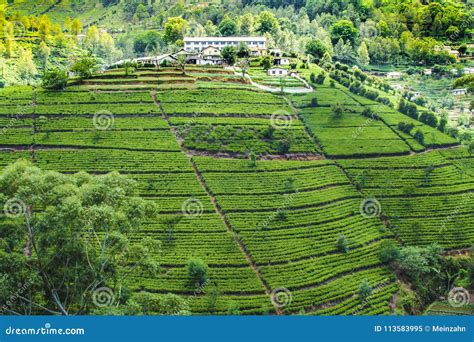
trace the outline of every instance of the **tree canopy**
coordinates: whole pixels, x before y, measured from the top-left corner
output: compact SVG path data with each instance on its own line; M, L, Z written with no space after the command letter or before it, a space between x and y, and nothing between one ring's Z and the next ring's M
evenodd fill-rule
M138 230L145 221L156 216L156 207L151 203L139 198L135 182L116 173L99 176L92 176L83 172L72 175L66 175L51 171L44 171L25 161L19 161L0 172L0 198L8 219L2 223L0 234L0 270L3 275L0 279L2 289L0 293L1 301L6 303L4 296L15 292L19 284L25 284L29 288L6 310L10 313L28 314L41 313L65 314L85 313L95 308L94 291L108 286L118 302L125 300L118 294L124 290L124 279L132 271L158 272L159 266L152 255L160 252L160 241L147 237L138 244L131 241L130 234Z

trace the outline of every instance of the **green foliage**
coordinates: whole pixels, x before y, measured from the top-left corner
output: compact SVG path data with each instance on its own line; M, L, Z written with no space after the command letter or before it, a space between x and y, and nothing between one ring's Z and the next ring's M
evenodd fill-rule
M217 302L220 294L218 288L216 284L213 284L207 294L207 300L208 310L211 314L215 312L217 306Z
M426 248L410 246L402 248L399 253L397 260L398 267L406 273L406 274L414 279L430 272L434 268L439 268L439 264L441 259L440 256L442 249L437 245L434 244Z
M250 56L250 52L248 47L246 43L241 42L238 47L237 54L238 57L241 58L247 58Z
M335 45L341 38L343 42L349 41L353 45L354 45L358 35L358 30L354 26L352 22L348 20L338 20L331 28L331 39Z
M410 133L413 129L416 126L412 123L410 123L408 124L404 122L399 122L398 125L398 129L403 132L407 134L411 134Z
M228 307L227 311L227 315L234 316L236 316L241 315L241 312L239 308L235 302L231 302Z
M161 295L141 291L133 295L130 300L130 307L139 309L133 314L154 315L189 315L190 313L189 307L186 300L177 295L172 293Z
M228 65L234 65L237 59L237 51L235 47L231 46L225 46L221 51L221 55L222 57Z
M307 45L306 46L306 53L310 55L314 58L317 59L321 59L327 51L327 47L319 40L314 40L314 39L310 41L309 41Z
M392 242L386 241L385 240L382 244L380 251L380 259L382 263L387 264L397 261L400 255L400 248Z
M187 28L188 24L186 20L180 17L169 17L164 26L164 31L163 40L167 43L173 44L178 42L183 40L183 34Z
M414 135L415 136L413 136L416 141L422 145L424 145L424 135L422 131L421 130L417 130Z
M407 115L415 119L418 119L418 113L416 105L410 102L404 101L406 100L401 100L399 104L398 110L402 113Z
M218 27L219 31L220 32L222 36L232 36L236 35L237 31L237 25L235 21L231 19L227 16L225 16L223 20L220 23Z
M402 287L399 294L399 300L398 304L402 307L403 311L403 314L407 313L413 315L418 314L421 306L421 304L414 291L404 286L402 286Z
M333 118L338 119L342 118L345 109L344 106L340 103L338 102L331 106L331 111L333 115Z
M160 253L160 242L147 237L138 244L130 244L130 235L141 227L145 220L155 217L156 209L150 202L146 202L137 196L137 188L133 181L116 173L95 177L83 172L73 175L65 175L55 172L42 170L24 161L20 161L5 168L0 175L0 195L2 206L13 199L18 204L19 214L17 218L4 225L4 231L9 235L10 248L1 251L2 256L15 261L18 267L18 276L27 270L34 284L25 294L25 300L20 300L11 310L22 310L23 305L37 304L34 309L36 313L86 313L93 308L89 291L105 286L113 289L123 287L129 267L156 274L159 269L157 262L151 258L152 254ZM9 272L10 265L1 263L2 274L7 274L7 280L15 280L10 276L17 272ZM14 292L17 285L16 281L9 290Z
M436 115L433 113L428 112L424 112L419 116L419 120L424 123L432 127L437 127L438 123L438 119Z
M134 52L138 54L150 53L154 51L159 48L162 44L163 38L161 34L155 31L146 31L136 36L133 45Z
M68 75L66 71L58 69L54 69L47 71L43 74L42 81L42 87L46 89L55 90L60 90L64 89L67 85L68 79Z
M336 247L339 252L343 253L347 253L349 250L349 244L347 240L344 235L340 235L336 243Z
M85 79L92 77L93 73L97 70L98 67L96 58L91 56L86 56L79 59L72 65L71 70L73 72L77 74L80 78Z
M439 131L444 132L445 132L447 124L448 124L448 120L445 118L441 118L439 122L439 123L438 127L437 127Z
M206 263L200 259L190 259L187 264L187 271L189 279L192 285L196 287L196 288L201 286L205 284L208 280L208 267Z
M357 51L358 55L358 57L357 59L359 64L363 66L365 66L369 65L370 61L370 59L367 46L365 42L362 42L360 46Z
M468 88L470 92L474 92L474 74L469 74L456 79L453 83L453 87L456 88Z
M257 155L253 152L252 151L249 155L251 168L252 167L256 167Z
M279 154L284 154L288 152L289 152L292 142L290 137L285 137L279 140L277 145L276 150L278 153Z
M263 57L260 64L264 70L267 70L271 68L273 63L272 62L272 57L270 55L266 55L268 56Z
M279 24L277 19L272 12L268 11L261 11L257 18L257 27L256 31L262 34L268 33L272 33L276 32L279 28Z
M468 146L468 152L471 156L472 155L474 154L474 142L471 142Z
M364 279L361 283L358 290L358 296L361 301L363 301L365 300L371 295L373 290L369 283L367 279Z

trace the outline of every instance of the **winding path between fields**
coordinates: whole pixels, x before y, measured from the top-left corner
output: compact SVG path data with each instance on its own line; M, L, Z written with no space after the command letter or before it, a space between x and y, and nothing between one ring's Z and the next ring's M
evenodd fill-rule
M300 94L310 93L314 90L305 80L298 76L291 76L302 82L305 86L305 88L283 88L283 92L286 93L302 93ZM262 90L269 92L276 93L280 93L282 92L282 88L273 87L267 86L262 85L253 81L251 77L247 74L245 76L250 82L250 84ZM239 68L235 67L234 66L234 71L236 75L241 75L240 70Z

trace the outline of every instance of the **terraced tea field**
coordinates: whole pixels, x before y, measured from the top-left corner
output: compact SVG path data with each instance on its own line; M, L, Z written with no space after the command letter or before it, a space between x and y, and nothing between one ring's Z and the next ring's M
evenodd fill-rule
M380 262L381 245L388 241L409 245L425 245L436 241L446 248L466 248L474 243L473 209L474 199L473 156L448 136L417 121L415 126L426 133L423 145L398 130L398 121L411 122L408 117L386 106L351 94L342 86L320 85L310 94L279 94L263 92L224 70L190 68L185 76L172 68L160 70L143 69L127 77L121 69L107 72L61 92L47 92L26 87L0 90L0 167L5 166L21 158L30 160L43 169L69 173L84 171L96 174L118 171L134 179L142 197L159 205L159 219L146 224L132 239L138 245L149 235L162 241L162 251L154 256L162 265L162 272L156 277L134 271L128 281L130 290L157 293L174 293L187 297L193 314L226 314L232 306L244 314L304 314L313 315L391 314L390 303L399 288L396 276ZM186 263L191 258L200 258L209 265L209 282L198 295L187 277ZM357 295L360 285L365 279L374 290L363 303ZM342 235L347 240L347 251L341 251L337 244ZM369 107L378 117L369 118L361 114ZM331 106L338 102L343 109L337 116ZM376 212L365 212L368 199ZM218 292L215 304L210 296Z
M233 153L242 155L252 153L265 153L272 154L291 153L314 154L317 150L311 138L305 131L303 125L285 99L279 96L254 90L228 89L217 90L201 89L197 90L168 90L157 92L155 96L163 112L182 140L184 148L197 151Z
M474 197L474 179L471 173L472 169L468 166L464 169L459 162L463 158L458 155L466 152L464 148L434 151L423 154L404 157L388 158L384 157L367 160L343 160L339 162L356 185L368 197L375 198L379 201L382 213L388 217L391 228L405 243L418 245L423 244L428 244L435 241L448 248L461 247L469 247L474 241L474 233L472 220Z
M306 94L293 94L288 96L298 111L305 124L312 133L321 146L326 155L333 157L374 157L382 155L403 155L412 152L420 152L429 147L445 147L457 145L456 140L437 130L396 111L389 107L351 93L340 86L335 88L325 85L319 85L315 92ZM415 126L414 130L421 130L425 138L423 146L411 136L399 130L398 126L399 122L411 123ZM360 114L367 109L371 109L375 115L367 117ZM341 108L341 114L335 114L332 106L337 103Z

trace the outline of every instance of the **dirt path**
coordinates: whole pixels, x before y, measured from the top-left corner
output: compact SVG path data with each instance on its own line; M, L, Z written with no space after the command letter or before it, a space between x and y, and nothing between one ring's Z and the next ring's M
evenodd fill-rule
M314 89L304 80L298 76L294 77L301 81L307 87L303 88L283 88L283 93L296 93L301 94L310 93L314 91ZM249 75L245 75L245 79L246 78L249 80L250 84L264 91L274 93L281 93L282 89L278 87L265 86L257 83L253 81L251 77ZM241 76L241 74L238 70L240 69L234 66L234 70L235 74Z

